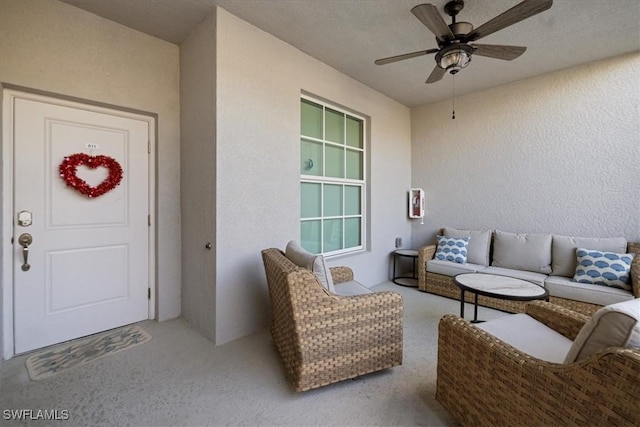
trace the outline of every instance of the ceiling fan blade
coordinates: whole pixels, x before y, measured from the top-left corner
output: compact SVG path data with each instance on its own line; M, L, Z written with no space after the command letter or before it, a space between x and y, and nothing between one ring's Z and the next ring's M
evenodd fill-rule
M467 34L464 38L468 41L474 41L521 21L549 9L553 5L553 0L526 0L499 15Z
M420 56L438 52L438 49L430 49L394 56L385 58L374 61L375 65L382 65L391 63Z
M412 8L411 11L425 26L441 40L450 40L455 37L448 25L446 23L435 5L427 3L425 4L418 5Z
M441 80L444 77L446 70L437 65L435 67L429 76L425 83L434 83Z
M498 45L478 44L474 44L472 45L475 49L472 55L478 55L497 59L506 60L512 60L520 56L526 51L527 47L517 46Z

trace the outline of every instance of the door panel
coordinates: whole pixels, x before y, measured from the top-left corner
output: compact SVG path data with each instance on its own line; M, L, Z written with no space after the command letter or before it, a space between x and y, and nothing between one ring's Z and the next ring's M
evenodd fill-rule
M19 353L106 330L148 318L149 256L149 230L147 216L149 212L149 170L147 146L149 138L149 125L147 121L50 103L17 98L14 105L14 212L27 211L32 212L32 224L24 227L14 222L14 326L15 353ZM119 185L101 196L90 198L67 185L57 169L65 157L76 153L110 156L123 168L123 178ZM106 167L92 169L80 165L76 175L95 187L107 177ZM32 242L28 247L29 271L23 271L24 255L17 238L24 233L32 235Z
M129 282L124 267L127 263L127 246L121 245L112 247L88 248L48 252L46 262L46 314L52 314L62 311L79 309L99 303L110 302L125 299L129 293ZM81 282L81 286L76 285Z
M47 186L53 190L47 196L48 227L77 227L115 225L126 225L128 193L128 188L123 181L116 191L111 191L95 199L83 197L74 191L69 191L65 183L57 174L57 166L65 156L75 153L92 153L85 147L86 143L95 144L100 148L92 154L108 155L118 160L123 169L130 171L127 162L129 141L131 134L122 130L71 122L64 122L45 119L45 123L50 129L47 154L50 158L46 161L46 165L53 165L54 170L45 177L51 181ZM84 179L89 185L96 186L106 178L107 174L104 168L91 169L81 165L78 169L78 176ZM141 149L146 153L146 142L143 141ZM108 205L110 209L103 209Z

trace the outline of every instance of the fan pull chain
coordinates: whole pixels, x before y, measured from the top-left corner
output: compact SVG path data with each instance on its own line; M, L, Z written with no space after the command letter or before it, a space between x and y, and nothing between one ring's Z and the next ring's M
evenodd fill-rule
M455 74L453 74L452 77L452 120L455 120Z

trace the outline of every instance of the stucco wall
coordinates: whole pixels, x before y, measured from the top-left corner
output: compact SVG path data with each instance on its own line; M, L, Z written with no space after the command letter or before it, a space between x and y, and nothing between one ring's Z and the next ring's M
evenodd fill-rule
M414 243L418 245L433 241L437 229L443 226L478 229L497 229L513 232L546 232L587 237L622 236L634 241L640 240L640 168L637 163L640 158L640 54L635 53L541 76L462 97L456 99L456 119L451 121L451 101L412 109L412 175L414 183L426 190L426 211L425 226L413 225Z
M180 46L181 78L181 183L182 241L182 316L202 334L211 340L215 341L215 278L216 252L215 238L216 174L216 154L215 147L216 125L216 49L215 44L216 18L214 12L198 26ZM209 241L213 247L209 250L205 247Z
M162 320L180 316L180 262L179 113L179 52L177 46L130 29L55 0L1 0L0 5L0 81L4 83L157 114L158 118L157 151L157 246L158 318Z
M327 261L330 266L344 264L353 268L357 279L369 287L388 279L390 254L394 250L394 237L403 237L409 247L411 230L406 211L407 192L411 185L410 169L411 143L409 109L374 91L221 9L217 11L217 200L216 343L222 343L250 333L266 325L269 304L260 250L270 247L284 248L288 240L299 239L299 144L300 121L299 102L301 91L306 91L371 117L370 175L371 235L369 252Z

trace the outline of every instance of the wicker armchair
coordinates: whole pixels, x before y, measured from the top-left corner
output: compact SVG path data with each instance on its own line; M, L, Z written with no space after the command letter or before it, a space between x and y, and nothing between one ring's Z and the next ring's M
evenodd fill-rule
M550 363L530 356L457 316L447 315L440 320L439 331L436 399L464 426L578 426L599 425L640 426L640 349L611 348L592 355L579 362L567 364ZM588 318L582 314L548 303L537 301L526 306L527 314L570 339L574 339Z
M262 253L272 307L270 331L285 368L286 374L296 391L304 391L402 364L403 340L403 305L401 295L391 292L381 292L346 297L331 294L321 285L311 271L295 266L279 249L265 249ZM353 279L353 272L347 267L335 267L330 269L336 286Z

